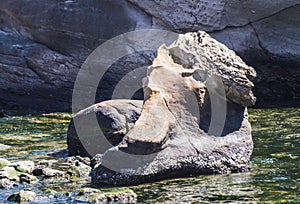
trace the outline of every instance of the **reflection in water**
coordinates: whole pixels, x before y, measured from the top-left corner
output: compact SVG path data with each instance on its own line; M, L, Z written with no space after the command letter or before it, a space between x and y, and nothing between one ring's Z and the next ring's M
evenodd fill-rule
M300 203L300 109L249 109L249 117L253 130L253 140L255 146L251 162L252 171L248 173L226 175L200 176L196 178L177 179L132 187L138 195L139 202L146 203L162 202L167 203L211 203L228 202L233 203L280 202L285 202ZM50 114L33 117L22 117L0 118L0 143L13 146L8 150L0 152L1 157L5 157L11 160L29 158L33 160L54 158L48 155L58 149L66 148L66 136L67 126L71 116L68 114ZM88 183L77 184L63 183L52 184L52 188L64 190L75 191L83 185L88 185ZM6 193L3 190L0 194L0 202L4 201ZM58 197L57 201L67 202L66 197ZM17 189L12 189L10 193ZM68 200L69 204L73 202Z

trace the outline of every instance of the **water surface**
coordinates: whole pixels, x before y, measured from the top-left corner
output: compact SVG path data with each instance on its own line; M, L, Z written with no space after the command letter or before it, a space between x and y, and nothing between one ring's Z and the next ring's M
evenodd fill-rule
M144 203L152 203L156 202L171 203L217 203L221 202L234 203L257 203L266 202L279 203L281 202L300 203L300 109L249 109L249 119L252 125L253 131L253 139L255 146L251 161L251 171L247 173L226 175L200 176L196 178L176 179L151 184L147 184L131 187L139 196L138 201ZM0 152L0 156L11 160L28 159L36 161L43 159L53 159L53 153L66 148L66 136L67 126L71 116L63 113L36 116L0 118L0 143L13 146L8 150ZM68 182L63 180L59 182L47 183L48 187L56 190L77 192L82 185L89 185L88 181L82 182ZM17 190L17 188L9 190L0 190L0 202L4 202L9 194ZM63 195L55 198L51 203L60 202L64 202L75 203L75 201ZM40 193L45 187L42 183L33 188Z

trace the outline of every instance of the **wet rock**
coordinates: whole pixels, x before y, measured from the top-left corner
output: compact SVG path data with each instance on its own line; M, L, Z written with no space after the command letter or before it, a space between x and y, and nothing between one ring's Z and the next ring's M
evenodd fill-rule
M19 172L30 173L28 174L32 173L33 169L34 170L35 165L33 161L19 161L12 163L11 166L14 166L16 170L21 171Z
M33 191L29 190L24 190L20 191L9 196L7 200L13 202L19 202L17 203L24 202L29 202L35 199L36 195L37 194Z
M145 97L142 111L138 119L119 144L107 150L102 156L99 163L94 168L92 174L93 182L99 185L133 185L141 183L160 180L168 178L181 177L192 175L241 172L249 170L249 162L253 147L250 125L248 121L246 106L255 104L255 98L252 92L253 85L252 81L256 74L253 68L247 65L232 51L222 44L211 38L207 33L199 32L180 35L176 41L169 46L163 45L159 48L157 57L148 69L148 76L143 82Z
M20 173L19 179L20 183L25 183L30 184L37 183L38 181L37 177L34 176L26 173L22 173L21 175Z
M141 111L143 101L133 100L113 100L96 104L88 108L81 111L74 116L69 126L68 130L67 139L69 154L72 155L93 156L98 153L103 153L106 149L104 143L98 142L104 135L109 142L109 146L117 144L121 141L123 137L132 127L135 122L138 118ZM97 119L98 123L89 122L93 119L93 115L95 115ZM77 131L81 133L80 137L78 137ZM75 127L74 119L78 125ZM100 134L102 130L103 135Z
M16 183L11 181L10 180L6 178L2 178L1 180L0 178L0 188L4 188L7 189L12 188L15 184L16 186Z
M63 177L65 174L65 172L58 170L49 168L45 168L41 170L43 176L44 175L46 177Z
M123 189L125 190L120 190L107 192L93 193L89 193L83 194L84 196L84 198L81 197L77 198L77 200L90 202L126 202L124 203L131 202L135 202L137 197L137 195L132 190L128 189Z
M71 175L69 176L80 177L87 177L89 176L91 171L91 167L81 162L77 161L75 161L70 167L67 171L67 174Z
M2 168L7 166L11 164L11 162L3 158L0 158L0 169L2 169Z

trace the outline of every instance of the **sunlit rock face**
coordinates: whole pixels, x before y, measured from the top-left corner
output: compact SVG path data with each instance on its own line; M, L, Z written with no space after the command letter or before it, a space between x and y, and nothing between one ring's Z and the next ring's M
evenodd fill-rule
M17 110L19 114L26 113L41 112L70 111L73 85L81 65L91 52L105 41L124 33L141 29L162 29L180 33L202 30L209 32L212 36L236 52L246 62L256 69L258 76L254 82L256 85L254 90L258 99L258 105L263 107L284 105L294 102L297 106L300 95L300 68L299 37L300 33L299 24L299 14L300 6L298 0L279 0L275 3L271 0L255 0L251 1L229 0L193 0L144 1L136 0L101 1L95 0L86 1L70 0L0 0L0 111L6 113L10 110ZM100 83L98 89L100 93L96 98L96 102L110 99L114 88L124 75L138 67L150 65L154 57L153 52L149 54L138 53L112 66Z
M129 185L175 177L183 177L192 175L239 172L247 171L249 161L253 146L251 135L251 128L247 118L246 106L254 104L255 98L251 90L254 86L252 81L256 74L253 68L247 65L232 51L222 44L213 39L203 31L182 35L170 46L163 45L158 49L157 56L148 68L147 75L143 82L145 97L142 109L139 117L132 128L125 134L121 142L115 146L110 148L101 155L92 173L93 182L102 185Z

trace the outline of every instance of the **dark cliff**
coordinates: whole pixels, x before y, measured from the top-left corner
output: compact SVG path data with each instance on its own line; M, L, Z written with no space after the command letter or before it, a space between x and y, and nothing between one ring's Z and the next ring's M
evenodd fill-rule
M277 1L276 5L273 1L231 1L225 0L219 1L199 0L193 1L185 0L157 1L117 0L27 0L1 0L0 5L0 112L18 111L19 113L38 112L70 111L73 85L81 65L90 53L99 45L109 39L125 32L148 28L159 28L181 33L189 31L203 30L235 51L250 65L256 69L257 73L255 93L258 99L257 107L299 105L300 95L300 2L295 0ZM135 56L131 56L120 62L122 66L116 64L101 82L98 88L105 90L96 98L96 102L109 99L114 86L124 74L134 69L135 65L149 65L154 54L140 53Z

